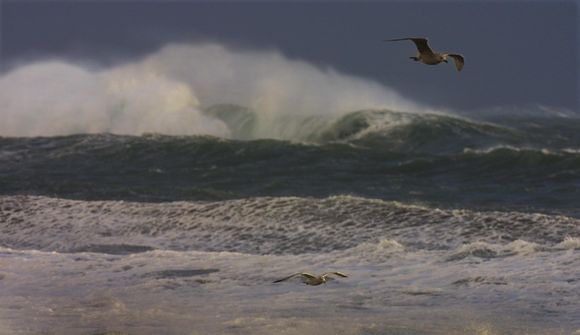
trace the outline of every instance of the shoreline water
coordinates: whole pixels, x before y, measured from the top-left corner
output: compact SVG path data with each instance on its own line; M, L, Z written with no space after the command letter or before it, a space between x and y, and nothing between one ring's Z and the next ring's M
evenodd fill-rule
M578 219L525 213L514 213L508 217L498 212L447 211L370 199L339 197L323 199L265 198L210 202L137 203L122 201L82 201L43 197L1 196L0 211L3 221L2 244L13 246L0 248L0 307L0 334L20 333L97 334L109 333L170 334L314 334L323 331L346 334L570 334L580 328L575 316L580 312L580 278L577 273L580 245ZM339 270L350 276L319 287L304 286L298 280L272 285L273 280L293 272ZM530 234L536 241L506 239L506 232L516 235ZM263 247L264 242L275 238L275 234L285 235L279 241ZM302 247L314 242L315 248Z

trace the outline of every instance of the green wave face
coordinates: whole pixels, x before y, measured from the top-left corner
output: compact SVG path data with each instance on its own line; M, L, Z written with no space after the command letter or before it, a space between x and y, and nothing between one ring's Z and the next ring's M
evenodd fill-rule
M251 140L227 139L205 136L173 136L161 135L125 136L106 134L27 138L0 138L0 193L5 195L22 194L46 195L82 199L109 199L141 201L220 200L260 196L283 196L324 197L343 194L455 208L505 209L565 212L576 216L580 181L580 145L570 140L557 140L562 134L532 132L439 115L417 115L384 111L361 111L348 114L337 120L316 124L317 130L303 135L310 140L294 141L270 139ZM238 134L252 138L252 112L241 113L235 108L236 113L225 113L231 122L239 126Z
M383 110L365 110L350 112L338 117L312 116L278 116L266 117L247 108L235 105L215 105L205 110L205 114L225 123L229 129L231 138L242 140L273 139L315 144L347 143L384 150L407 152L411 151L435 154L461 152L465 149L482 149L500 145L519 146L535 142L534 138L524 132L511 127L442 114L421 114Z
M21 194L47 195L83 199L114 199L144 201L220 200L262 196L326 197L336 195L349 195L457 208L506 209L566 212L576 216L580 184L580 122L574 119L490 123L441 114L417 114L384 110L363 110L347 113L339 117L306 116L264 117L247 108L235 105L214 105L203 112L228 127L230 139L205 136L173 136L154 134L131 136L104 134L17 138L0 138L0 194Z

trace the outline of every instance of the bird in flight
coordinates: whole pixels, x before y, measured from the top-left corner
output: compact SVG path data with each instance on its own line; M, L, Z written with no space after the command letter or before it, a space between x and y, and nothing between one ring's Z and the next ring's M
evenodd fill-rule
M278 283L287 280L296 276L300 276L303 282L307 285L318 286L316 285L324 284L330 279L328 275L334 275L345 278L348 277L346 274L339 272L328 272L318 276L313 275L308 273L303 272L301 273L296 273L284 278L275 281L272 283Z
M430 65L435 65L443 62L448 63L448 57L451 57L454 61L457 70L461 71L464 65L464 58L461 54L449 53L441 53L435 52L429 47L427 38L412 37L407 38L391 39L383 40L388 42L397 41L411 40L416 46L418 50L417 56L410 57L411 59Z

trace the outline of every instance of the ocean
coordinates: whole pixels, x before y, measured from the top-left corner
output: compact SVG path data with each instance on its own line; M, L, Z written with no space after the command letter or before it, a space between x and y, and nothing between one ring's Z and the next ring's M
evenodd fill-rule
M337 115L303 116L290 114L265 122L252 109L232 104L215 104L203 110L203 115L227 126L227 136L145 134L121 135L103 132L65 135L0 137L0 334L393 334L580 334L580 120L575 116L528 112L512 113L509 109L486 113L417 113L387 109L357 109ZM318 286L303 285L298 277L275 285L272 281L303 271L315 274L336 270L349 275Z

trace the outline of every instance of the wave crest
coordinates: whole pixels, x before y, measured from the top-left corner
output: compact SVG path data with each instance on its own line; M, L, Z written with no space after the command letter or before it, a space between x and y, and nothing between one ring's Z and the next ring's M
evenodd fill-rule
M322 116L302 116L298 115L282 117L275 122L267 125L271 132L275 134L274 138L319 143L345 142L364 146L372 146L394 151L418 151L444 153L449 151L460 152L467 146L476 148L507 143L519 144L526 135L516 130L496 125L443 114L402 112L385 109L369 109L350 112L338 117ZM249 108L235 105L215 105L205 110L206 115L212 116L227 124L234 139L257 139L263 134L259 113Z

